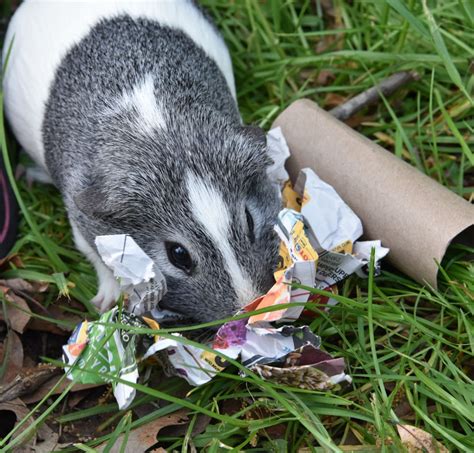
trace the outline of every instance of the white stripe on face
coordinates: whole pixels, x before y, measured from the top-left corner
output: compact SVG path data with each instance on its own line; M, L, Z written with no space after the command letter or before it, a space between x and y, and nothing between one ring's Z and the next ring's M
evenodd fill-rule
M238 297L241 306L246 304L255 298L258 294L254 288L252 283L245 271L242 270L237 260L229 241L229 236L231 219L228 208L220 192L214 187L210 181L206 181L192 173L188 172L186 176L186 181L192 213L195 219L202 225L209 235L217 248L221 253L228 272L232 281L234 289Z

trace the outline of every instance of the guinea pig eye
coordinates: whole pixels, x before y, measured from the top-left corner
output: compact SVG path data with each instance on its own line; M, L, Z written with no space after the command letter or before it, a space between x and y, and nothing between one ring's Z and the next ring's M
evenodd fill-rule
M193 262L189 253L181 244L170 242L165 243L169 261L176 267L186 272L186 273L190 273L193 266Z
M249 238L252 243L255 241L254 223L253 218L248 209L246 207L245 212L249 234Z

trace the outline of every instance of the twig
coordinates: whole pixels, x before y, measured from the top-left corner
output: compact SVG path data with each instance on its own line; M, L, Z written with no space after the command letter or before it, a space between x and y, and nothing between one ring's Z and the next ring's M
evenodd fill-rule
M0 403L7 402L26 394L31 393L52 377L61 373L62 373L62 369L45 364L31 370L31 369L18 375L10 382L0 387Z
M411 82L420 78L419 74L415 71L401 71L403 72L398 72L383 80L381 82L344 103L330 110L330 113L339 120L344 121L348 119L363 108L379 101L380 95L389 96L401 87Z

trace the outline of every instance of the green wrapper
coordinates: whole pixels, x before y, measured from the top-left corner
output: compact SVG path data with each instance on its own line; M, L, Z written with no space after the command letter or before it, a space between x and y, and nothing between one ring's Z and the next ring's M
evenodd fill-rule
M136 357L137 335L125 330L121 330L114 326L102 325L110 323L121 323L129 326L148 327L137 317L123 312L119 320L119 310L116 308L103 314L97 322L84 322L79 324L68 342L63 348L68 378L80 383L87 384L112 383L113 390L120 409L127 407L135 396L135 389L125 384L117 383L115 378L119 378L133 383L137 383L138 373ZM78 366L72 367L73 363Z

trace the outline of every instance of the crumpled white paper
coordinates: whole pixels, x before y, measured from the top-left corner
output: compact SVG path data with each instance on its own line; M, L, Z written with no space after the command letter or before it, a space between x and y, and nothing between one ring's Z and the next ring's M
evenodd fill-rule
M315 288L326 289L354 273L362 277L368 276L364 269L370 261L371 248L375 248L375 274L378 274L380 267L379 260L388 254L389 249L382 247L381 242L377 240L371 241L356 241L363 235L363 229L361 221L351 208L345 203L332 186L321 180L311 168L301 169L294 188L302 200L301 213L290 210L295 214L280 212L279 221L275 229L282 240L289 247L292 216L299 215L303 217L306 229L306 233L313 247L319 255L316 267ZM288 149L285 139L279 128L271 131L278 139L272 141L274 155L285 156ZM348 243L353 253L345 253L342 246Z
M333 187L321 180L313 170L309 169L302 169L299 175L295 187L296 192L304 194L303 204L301 209L301 213L307 221L307 225L310 227L320 246L320 249L316 248L318 252L321 250L331 250L345 241L350 239L353 243L363 234L362 224L360 220L348 205L342 200Z
M274 163L267 168L267 174L271 182L277 184L279 189L279 194L282 186L289 178L288 173L285 168L285 163L290 154L290 152L280 127L278 127L271 130L267 133L267 153Z
M116 235L105 235L96 237L95 242L99 253L103 261L113 271L115 278L120 279L121 287L126 287L129 285L137 285L143 282L147 282L155 276L153 260L139 247L130 235L126 234L120 234Z
M128 311L133 314L140 315L145 313L154 309L167 291L166 280L164 276L152 260L138 245L129 234L120 234L118 235L109 235L97 236L95 240L97 249L105 264L113 271L114 275L118 280L121 290L128 295Z

